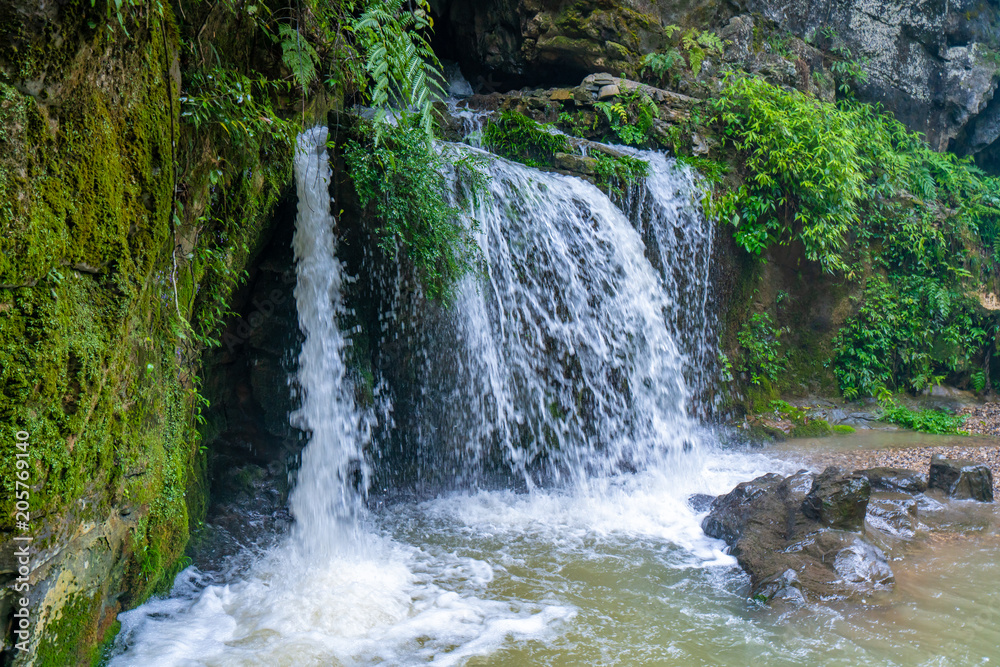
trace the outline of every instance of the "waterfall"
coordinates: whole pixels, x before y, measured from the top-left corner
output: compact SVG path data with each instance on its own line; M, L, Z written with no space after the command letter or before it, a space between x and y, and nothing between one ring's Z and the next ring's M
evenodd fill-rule
M368 473L362 449L367 437L365 421L357 408L347 379L344 358L345 340L338 327L337 318L342 315L342 266L337 257L329 187L332 175L326 150L327 128L317 127L302 133L298 138L294 167L299 201L293 243L296 265L297 283L294 291L300 328L304 336L299 361L297 381L302 399L301 406L291 417L293 424L309 434L309 441L303 452L297 483L291 497L291 506L295 519L298 542L312 549L328 548L334 535L352 527L360 502L359 485L361 492L366 488Z
M651 177L616 205L594 185L576 178L532 169L465 146L441 146L442 150L472 151L485 159L489 193L475 200L456 177L454 203L471 202L461 222L474 232L482 257L482 270L464 278L450 307L426 301L403 266L370 253L364 276L377 325L373 326L379 434L371 435L375 417L356 406L344 359L348 343L337 322L346 312L342 290L346 272L336 255L325 128L302 133L294 161L299 205L293 244L297 275L295 295L303 339L296 382L302 402L290 419L309 436L290 503L296 522L285 539L228 572L202 572L191 566L177 577L172 594L125 613L111 665L418 664L454 665L521 646L548 646L574 623L588 625L587 591L604 591L606 577L635 562L660 568L641 577L664 609L660 575L704 582L685 573L710 567L731 568L735 561L701 531L699 515L687 503L690 493L721 493L749 475L746 461L706 447L697 417L698 363L715 348L707 309L711 230L692 204L699 190L689 172L657 155L642 153L651 163ZM373 479L388 490L399 468L401 479L427 480L435 498L413 503L380 490L379 504L363 502ZM608 571L586 584L592 565L603 562ZM700 587L683 598L687 607L706 596Z
M694 388L699 386L699 363L714 356L713 326L708 311L708 269L711 253L711 226L696 208L700 190L688 170L654 153L640 155L651 162L651 176L625 206L634 222L595 186L581 179L540 171L498 158L488 158L489 192L463 223L475 228L486 277L469 276L461 286L457 303L431 328L404 344L420 349L419 426L414 438L427 458L423 471L447 470L468 479L476 468L509 467L530 486L546 479L570 479L582 483L593 476L638 469L664 457L677 457L698 444ZM429 317L411 312L410 319L427 322Z
M649 260L661 275L664 291L673 298L666 325L680 348L685 379L692 396L688 405L689 413L701 419L708 417L714 405L711 398L718 362L718 352L715 310L711 307L711 270L715 226L704 215L699 201L704 191L697 181L695 172L661 153L643 151L636 154L650 164L650 175L636 187L630 189L623 206L643 239Z

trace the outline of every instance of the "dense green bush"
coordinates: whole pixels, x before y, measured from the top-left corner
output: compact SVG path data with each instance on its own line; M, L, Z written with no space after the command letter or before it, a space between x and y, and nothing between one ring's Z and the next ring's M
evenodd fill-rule
M567 151L568 141L565 135L551 132L549 126L540 124L515 111L506 110L490 120L484 129L483 139L486 146L492 151L498 154L534 167L551 166L556 152Z
M760 385L763 379L773 383L784 370L788 361L780 349L779 337L785 331L775 328L769 313L755 313L743 326L736 336L742 350L740 360L736 367L738 371L748 374L751 384Z
M758 78L730 75L721 94L713 104L725 136L744 162L740 182L727 188L717 187L708 210L733 226L737 244L757 256L773 245L801 242L807 258L851 281L870 275L857 311L834 341L833 369L844 395L850 398L899 390L919 391L952 375L954 381L966 376L974 383L995 329L969 294L997 281L1000 261L1000 180L985 175L968 159L934 151L922 139L879 108L848 99L835 104L821 101L799 91L775 87Z
M741 186L719 194L711 206L715 214L736 227L736 241L749 252L759 254L770 245L797 240L803 243L808 259L820 262L826 271L850 271L843 254L850 231L863 243L873 237L885 241L888 263L906 262L914 249L921 256L928 243L956 247L980 236L992 244L1000 234L1000 187L995 179L986 178L971 160L933 151L918 135L908 132L904 126L878 108L848 99L836 104L821 101L799 91L779 88L756 77L727 77L722 93L713 103L724 134L745 160L746 176ZM917 217L902 234L886 221L895 221L905 206ZM928 220L947 218L938 231Z
M948 288L936 279L917 276L897 276L892 283L878 276L870 280L862 296L860 309L835 338L834 371L845 397L878 396L886 390L896 391L907 390L918 391L939 383L950 374L973 370L982 359L982 350L987 334L972 298Z
M963 417L939 410L925 409L915 411L900 405L891 403L883 408L881 419L887 422L899 425L912 430L934 434L959 434L964 433L960 429L964 421Z

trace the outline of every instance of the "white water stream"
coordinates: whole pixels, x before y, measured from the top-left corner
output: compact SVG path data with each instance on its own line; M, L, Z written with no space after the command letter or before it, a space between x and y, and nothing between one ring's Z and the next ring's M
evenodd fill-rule
M304 342L298 368L304 403L293 418L310 436L291 503L297 525L284 540L239 572L204 573L192 567L180 574L171 595L124 614L113 666L199 665L708 664L892 664L893 639L866 643L825 615L809 621L817 635L795 634L741 597L746 581L720 543L704 536L690 494L723 494L740 481L785 466L764 456L724 451L697 419L696 392L704 389L706 361L714 352L708 290L711 232L694 203L698 191L689 173L661 156L649 155L654 173L628 203L629 218L592 184L498 160L489 163L490 194L474 212L487 275L465 280L442 334L425 349L418 375L428 422L415 441L422 447L461 447L461 466L475 468L487 459L503 461L529 490L456 490L428 500L365 507L363 496L371 464L363 458L373 418L354 407L343 364L344 339L337 327L341 278L331 220L324 130L313 130L301 136L295 164L300 205L294 242L299 276L296 297Z

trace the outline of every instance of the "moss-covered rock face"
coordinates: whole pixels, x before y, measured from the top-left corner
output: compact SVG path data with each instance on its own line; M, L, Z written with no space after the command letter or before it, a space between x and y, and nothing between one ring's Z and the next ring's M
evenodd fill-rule
M20 660L38 664L84 663L122 605L147 596L178 561L187 538L189 516L184 494L198 464L197 438L190 428L195 393L187 350L178 337L171 266L173 170L171 136L177 126L177 84L168 73L175 68L177 39L170 14L130 14L128 39L115 19L109 23L103 8L75 2L43 15L14 5L4 17L0 109L0 309L0 427L3 473L0 576L6 584L15 575L11 538L26 532L14 522L15 432L29 433L30 535L34 538L31 575L31 651L17 654Z
M286 195L291 179L291 145L263 142L236 146L220 128L198 130L181 120L181 34L170 8L125 2L120 20L113 5L83 1L44 5L18 0L0 7L0 483L0 586L0 624L5 630L4 656L23 664L85 664L98 657L93 648L112 632L116 614L168 584L180 565L190 529L201 520L207 500L206 461L197 423L204 402L199 395L200 354L232 297L233 286L267 238L273 208ZM13 537L31 535L29 651L13 653L10 622L15 602L8 585L17 575ZM187 15L220 36L211 47L249 62L247 34L226 24L229 15L198 4ZM30 486L29 531L15 523L15 483ZM28 469L16 469L15 433L28 433ZM259 49L254 67L262 71L279 57ZM284 101L306 117L314 117L315 105Z

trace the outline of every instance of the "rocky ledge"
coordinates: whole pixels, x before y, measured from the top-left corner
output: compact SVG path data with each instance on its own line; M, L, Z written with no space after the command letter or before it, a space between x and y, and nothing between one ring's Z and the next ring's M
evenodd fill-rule
M888 543L911 540L922 527L917 512L938 505L947 498L992 502L993 480L989 468L972 461L932 457L928 474L906 469L882 467L850 471L832 465L819 474L802 470L786 478L772 473L738 485L734 490L715 499L702 526L707 535L726 541L730 552L751 577L751 598L763 602L799 602L845 598L891 589L895 578L883 548Z

